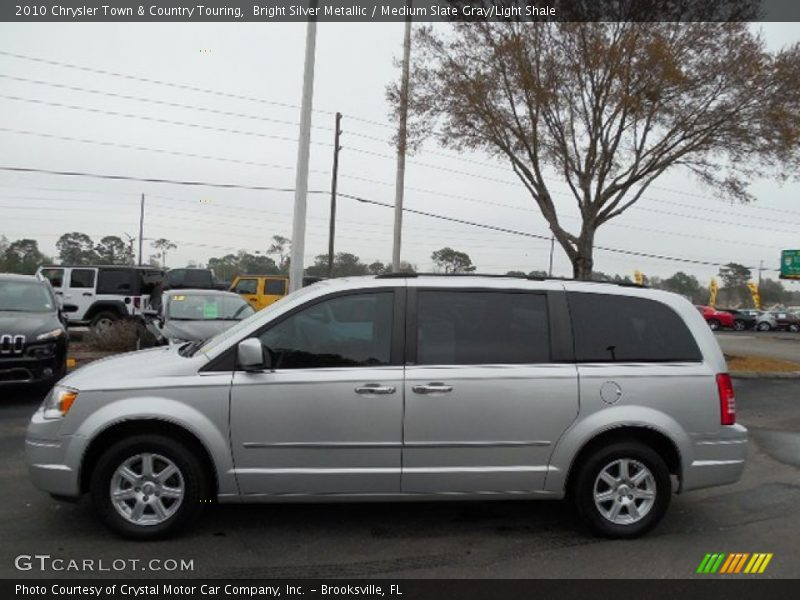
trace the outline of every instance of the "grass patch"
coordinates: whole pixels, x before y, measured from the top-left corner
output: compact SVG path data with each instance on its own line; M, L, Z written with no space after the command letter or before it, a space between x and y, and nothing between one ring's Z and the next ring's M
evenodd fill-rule
M800 363L793 362L757 356L737 356L725 355L730 373L731 372L800 372Z

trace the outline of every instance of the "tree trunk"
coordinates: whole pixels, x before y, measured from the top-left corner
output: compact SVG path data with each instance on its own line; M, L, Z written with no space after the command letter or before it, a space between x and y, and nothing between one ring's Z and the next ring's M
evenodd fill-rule
M575 255L572 259L573 269L573 277L577 280L591 280L593 271L593 246L594 230L588 231L584 230L579 237Z

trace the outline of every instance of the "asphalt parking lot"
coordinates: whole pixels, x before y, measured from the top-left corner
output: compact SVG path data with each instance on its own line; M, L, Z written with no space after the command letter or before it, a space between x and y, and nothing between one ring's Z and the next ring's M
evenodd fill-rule
M782 332L765 332L747 331L743 332L725 331L720 331L715 333L718 342L725 353L739 356L750 355L796 362L800 363L800 333Z
M707 552L771 552L775 555L763 577L800 577L800 402L800 380L736 380L739 420L751 429L750 456L743 479L735 485L676 496L664 522L645 538L632 541L599 540L577 530L570 509L561 502L526 502L338 504L210 506L198 525L181 538L146 544L125 541L113 536L96 521L87 502L76 505L55 502L29 483L23 462L23 439L27 420L38 404L38 398L4 391L0 415L0 487L3 499L0 515L0 577L48 577L64 573L15 570L15 557L24 554L48 554L55 558L100 559L162 559L193 560L193 572L141 572L141 565L112 575L263 578L330 577L617 577L690 578Z

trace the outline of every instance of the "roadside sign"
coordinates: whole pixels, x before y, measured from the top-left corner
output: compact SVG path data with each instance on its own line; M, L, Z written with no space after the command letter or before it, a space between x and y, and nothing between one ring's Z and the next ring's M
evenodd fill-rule
M780 279L796 279L800 280L800 250L783 250L781 254L781 260Z

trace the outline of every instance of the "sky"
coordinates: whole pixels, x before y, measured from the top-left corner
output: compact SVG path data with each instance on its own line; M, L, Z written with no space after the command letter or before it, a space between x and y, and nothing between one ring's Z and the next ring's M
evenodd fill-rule
M294 188L306 24L244 23L222 24L1 23L0 28L0 166L289 188ZM153 253L149 241L163 236L178 245L167 257L167 266L176 267L241 250L265 252L273 235L291 236L294 194L290 192L220 189L0 171L0 234L12 239L35 237L45 253L56 255L55 242L63 232L82 231L97 240L104 235L138 236L140 194L145 194L145 260ZM394 198L395 158L390 139L394 131L385 97L385 86L400 75L395 60L401 53L403 23L318 24L309 189L324 192L309 195L305 265L326 252L335 111L343 113L338 191L391 204ZM777 270L781 249L800 247L800 182L753 181L757 203L733 206L713 197L683 172L664 175L637 205L599 230L596 245L719 263L734 262ZM479 153L460 155L429 142L407 162L405 207L465 220L547 236L548 228L526 191L506 165ZM431 252L447 245L468 253L479 272L499 273L548 269L550 242L406 213L401 257L425 271L433 270ZM391 259L393 210L339 198L335 250L355 253L365 262ZM637 269L650 276L668 276L681 269L706 283L718 268L595 251L595 270L630 275ZM758 24L772 50L800 39L798 23ZM577 229L576 209L562 182L553 181L565 227ZM571 276L570 262L556 243L553 275Z

